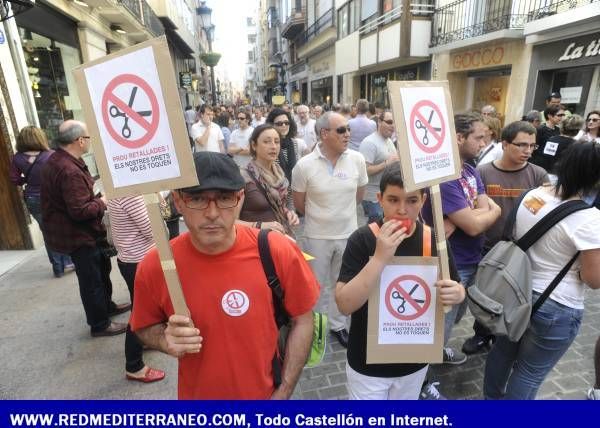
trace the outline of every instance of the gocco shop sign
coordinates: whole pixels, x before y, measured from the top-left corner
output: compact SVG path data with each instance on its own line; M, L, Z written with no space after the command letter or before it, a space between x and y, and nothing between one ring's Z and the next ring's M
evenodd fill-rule
M503 63L505 55L505 48L502 46L492 46L474 50L457 53L452 56L452 67L457 70L464 69L470 69L497 65Z

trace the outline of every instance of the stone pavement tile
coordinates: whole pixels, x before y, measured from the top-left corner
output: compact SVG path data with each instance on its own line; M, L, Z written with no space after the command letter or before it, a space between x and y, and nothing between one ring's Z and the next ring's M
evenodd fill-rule
M333 386L340 384L344 384L345 385L347 380L346 373L335 373L337 374L332 374L328 375L329 381L329 383Z
M596 320L589 320L592 322L586 323L582 323L581 327L580 327L578 335L595 335L597 338L600 333L600 330L596 327L598 319L594 319Z
M301 394L301 398L305 400L319 400L320 398L318 390L311 390L313 391L308 391L304 392Z
M325 388L319 390L319 395L321 399L335 399L346 400L348 397L347 389L345 385L339 385Z
M450 381L448 382L444 382L439 385L439 390L443 395L449 399L477 399L482 398L481 386L475 382L456 382Z
M557 398L557 394L561 394L562 390L558 384L551 380L546 379L546 380L541 386L539 390L536 399L553 399Z
M301 392L307 391L330 386L327 376L323 375L315 377L309 379L305 379L301 382L300 387Z
M553 382L557 384L561 389L562 392L584 391L589 387L589 383L580 376L578 375L566 375L568 376L556 377L553 378Z

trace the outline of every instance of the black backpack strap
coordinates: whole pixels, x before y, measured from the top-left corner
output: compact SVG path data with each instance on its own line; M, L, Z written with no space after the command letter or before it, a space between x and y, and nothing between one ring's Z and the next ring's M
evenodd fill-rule
M269 229L260 229L258 236L258 246L260 257L264 272L267 278L268 284L272 291L275 314L275 318L278 329L289 322L289 317L283 305L283 291L281 287L280 281L277 275L271 254L268 239Z
M561 204L546 215L540 220L524 235L515 243L525 252L548 231L560 221L573 213L581 210L590 208L590 206L581 200L572 200Z
M580 253L579 250L572 258L563 268L558 274L533 305L531 315L532 317L550 295L556 287L568 272L576 260Z
M517 212L522 202L527 194L528 194L529 190L527 190L521 194L517 200L517 202L507 219L505 224L502 236L502 240L507 241L512 241L513 234L514 228L516 221Z

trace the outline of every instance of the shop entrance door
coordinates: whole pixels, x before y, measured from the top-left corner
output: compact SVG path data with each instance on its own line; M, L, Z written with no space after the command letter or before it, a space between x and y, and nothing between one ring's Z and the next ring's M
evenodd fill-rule
M506 103L506 98L509 82L509 76L490 76L486 77L475 77L472 108L478 111L486 105L491 105L495 107L503 124L504 122L504 115Z
M10 145L3 132L0 132L0 240L0 250L16 250L31 249L32 245L27 226L27 218L21 198L17 189L9 180L9 168L11 157L9 150Z

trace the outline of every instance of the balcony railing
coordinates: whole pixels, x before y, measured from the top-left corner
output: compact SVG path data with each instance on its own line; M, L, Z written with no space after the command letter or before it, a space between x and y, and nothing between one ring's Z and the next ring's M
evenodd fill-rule
M400 18L402 14L402 5L397 7L374 19L369 21L358 29L360 35L369 33L375 30L380 26L390 23L395 20Z
M592 3L600 0L493 0L482 2L475 0L458 0L435 10L434 14L433 31L431 46L433 47L471 38L501 30L510 29L523 29L526 23Z
M142 17L142 11L140 5L140 1L138 0L118 0L120 4L122 4L131 14L137 18L139 22L142 22L143 18Z
M164 28L159 18L154 12L146 1L147 0L142 0L143 21L145 25L150 31L153 35L157 37L164 34Z
M413 16L429 16L433 14L435 10L435 0L423 0L410 3L410 11Z
M335 26L335 9L332 7L320 17L305 31L298 36L295 40L295 43L298 47L303 45L309 41L314 38L322 32L327 29Z
M302 30L305 24L306 9L302 7L303 8L293 9L290 11L290 15L287 20L282 27L281 30L282 37L289 39L294 39L298 32Z

